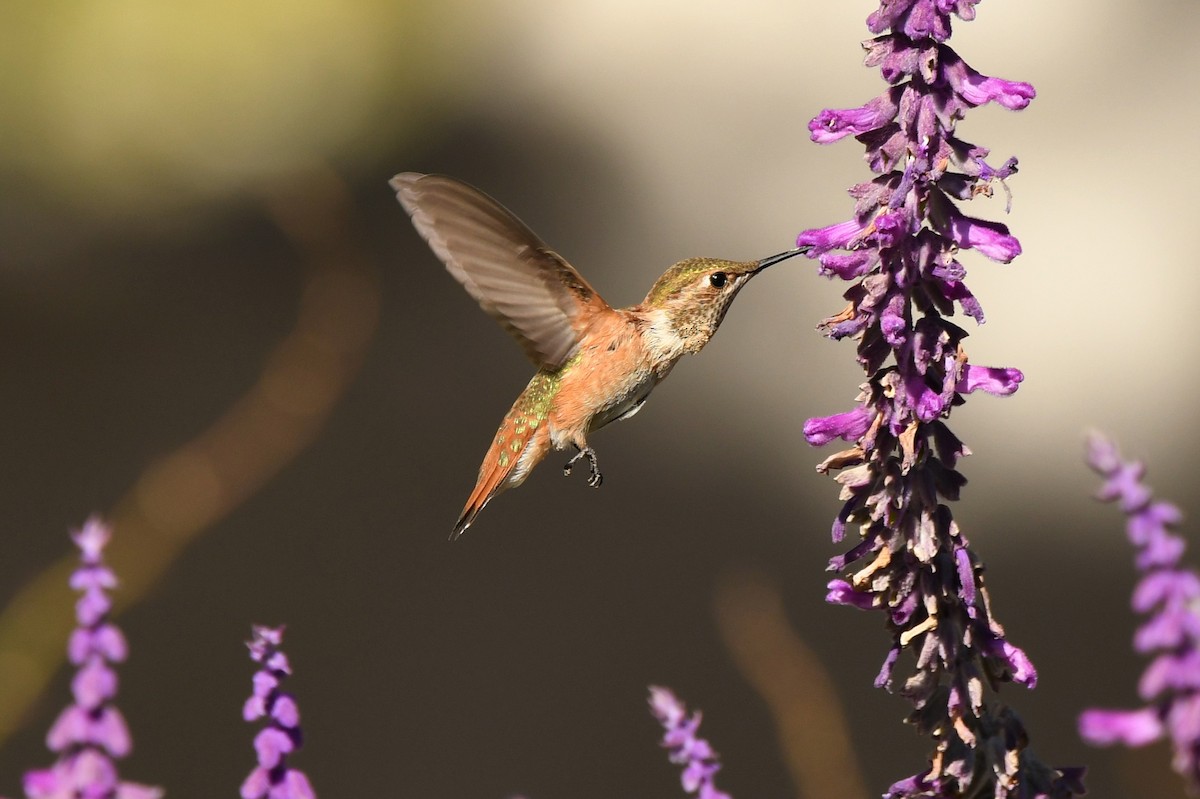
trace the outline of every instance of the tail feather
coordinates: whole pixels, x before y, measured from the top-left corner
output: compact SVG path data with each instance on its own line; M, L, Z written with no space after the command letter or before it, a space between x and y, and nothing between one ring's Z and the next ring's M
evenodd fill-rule
M472 523L485 506L498 494L509 488L519 486L525 479L529 472L544 456L549 447L549 434L544 424L532 429L514 424L513 414L511 412L502 423L481 465L477 482L460 515L450 535L450 540L456 540Z

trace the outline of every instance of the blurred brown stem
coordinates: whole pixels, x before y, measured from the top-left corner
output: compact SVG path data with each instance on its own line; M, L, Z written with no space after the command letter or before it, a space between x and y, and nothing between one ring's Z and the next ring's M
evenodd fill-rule
M847 725L833 685L820 662L787 621L778 587L761 572L746 571L727 574L719 583L715 599L716 616L721 635L739 670L765 701L776 724L777 736L799 797L845 797L868 796L850 742Z
M351 199L344 183L326 168L318 166L284 185L273 186L264 199L272 219L305 256L307 273L294 329L269 354L257 382L212 427L144 471L107 517L116 532L107 557L121 583L114 597L117 613L140 601L191 541L250 497L314 440L356 374L377 326L380 299L375 268L351 240ZM0 615L0 745L12 734L63 661L67 638L73 624L73 599L66 581L78 558L72 552L32 579Z

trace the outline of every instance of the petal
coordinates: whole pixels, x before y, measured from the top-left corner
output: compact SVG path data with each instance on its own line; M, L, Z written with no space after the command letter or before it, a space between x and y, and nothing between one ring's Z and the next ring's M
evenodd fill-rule
M268 727L261 730L254 739L254 745L257 755L259 765L268 769L272 769L276 767L285 755L293 751L294 744L291 738L283 731L273 727Z
M1146 533L1143 547L1135 559L1135 563L1140 570L1148 570L1152 568L1163 568L1174 567L1178 562L1186 547L1186 543L1181 537L1170 534L1160 527L1155 527ZM1128 526L1131 531L1139 520L1135 518L1130 520Z
M1200 577L1190 571L1168 569L1151 573L1142 579L1136 587L1132 599L1132 607L1136 612L1147 613L1160 604L1169 602L1184 604L1200 597Z
M98 562L104 549L111 537L111 529L102 522L98 516L93 516L88 519L80 530L71 533L71 537L81 551L85 562Z
M948 15L940 12L930 0L918 0L905 21L903 29L905 34L913 39L933 38L939 41L943 41L950 37L950 24Z
M315 799L316 795L304 772L289 768L280 784L272 787L269 796L273 799Z
M1122 509L1125 513L1131 513L1144 507L1151 497L1151 491L1141 483L1144 472L1144 465L1137 461L1118 461L1115 467L1106 473L1106 480L1098 491L1096 497L1104 501L1120 500ZM1145 542L1138 535L1140 527L1136 529L1131 525L1128 531L1132 542L1137 546ZM1140 522L1149 521L1152 517L1148 516Z
M27 799L73 799L73 788L63 770L57 766L46 769L26 771L23 778L23 786Z
M1200 689L1200 651L1191 650L1180 653L1167 653L1155 658L1147 667L1139 680L1138 693L1144 700L1149 701L1163 693Z
M266 797L270 788L269 773L267 769L260 766L253 769L241 785L240 792L242 799L262 799Z
M826 603L844 605L863 609L870 609L877 606L877 598L872 594L856 590L850 583L840 579L830 581L827 585Z
M960 584L961 595L965 604L973 605L975 601L975 588L974 569L971 561L970 552L964 547L957 547L954 552Z
M836 438L852 441L859 439L866 433L874 419L874 412L864 405L850 411L825 417L810 418L804 423L803 432L808 443L813 446L822 446Z
M960 247L973 249L988 258L1003 263L1009 263L1022 252L1019 241L1008 232L1008 227L1000 223L959 215L953 219L945 232L952 241Z
M81 626L92 627L101 621L111 608L111 602L103 590L96 588L85 590L76 603L76 613L77 619Z
M972 108L990 102L995 102L1011 110L1020 110L1026 107L1036 94L1034 87L1028 83L1012 81L985 76L973 69L948 47L942 48L941 66L944 76L957 95Z
M1195 750L1200 739L1200 696L1194 693L1183 697L1177 697L1168 710L1166 718L1166 725L1175 744L1177 757L1181 751L1190 753Z
M117 674L98 657L93 657L78 671L72 681L72 690L76 703L87 709L95 709L117 694Z
M650 693L649 702L652 713L664 726L676 726L686 713L686 709L670 689L657 686L649 686Z
M819 274L828 277L836 276L844 280L851 280L864 275L871 271L879 262L878 251L873 249L865 249L846 253L827 252L822 254L817 258L820 264Z
M275 690L279 687L280 681L272 672L265 670L260 670L254 674L252 678L253 690L253 695L264 699L269 696L271 692Z
M271 710L271 717L284 728L293 729L299 726L300 718L299 710L295 701L291 696L284 694L278 697Z
M890 685L892 680L892 672L900 653L900 647L893 647L888 653L874 681L874 687L879 688L884 688Z
M1162 649L1172 649L1197 639L1200 628L1200 621L1195 612L1185 606L1176 606L1164 610L1152 616L1137 629L1134 639L1134 650L1144 653Z
M1163 732L1163 726L1156 711L1151 707L1134 711L1127 711L1092 709L1081 714L1078 721L1078 728L1080 736L1093 745L1104 746L1119 743L1133 747L1141 746L1160 738Z
M120 629L111 624L105 623L93 631L93 635L91 643L94 651L110 662L119 663L126 659L128 650L126 640Z
M243 717L245 721L254 721L266 715L265 701L262 696L255 695L248 698L243 705Z
M132 749L131 737L126 723L121 712L115 707L110 705L101 709L99 717L92 723L90 734L91 741L97 745L103 747L112 755L118 758L125 757Z
M977 390L982 390L988 393L999 396L1005 396L1013 394L1023 380L1023 374L1020 370L1012 368L982 367L968 364L954 389L961 393L971 393Z
M819 143L830 143L850 135L856 135L881 127L894 119L897 113L900 94L897 87L885 92L862 106L849 109L825 109L808 124L812 141Z
M75 757L72 770L72 777L77 791L84 796L104 797L109 795L117 786L117 772L112 760L94 749L85 748Z
M1002 638L994 638L985 645L984 650L988 656L1004 661L1011 675L1012 680L1031 689L1036 687L1037 679L1037 672L1032 662L1023 651Z
M1121 465L1120 454L1114 442L1100 433L1092 431L1089 435L1086 443L1088 464L1094 469L1106 475L1118 469Z
M61 752L70 745L88 742L89 738L90 721L86 710L75 705L70 705L62 711L47 734L46 745L52 752Z
M866 230L866 226L855 220L850 220L822 228L805 230L797 238L797 247L809 246L813 248L813 255L819 255L831 249L845 249Z

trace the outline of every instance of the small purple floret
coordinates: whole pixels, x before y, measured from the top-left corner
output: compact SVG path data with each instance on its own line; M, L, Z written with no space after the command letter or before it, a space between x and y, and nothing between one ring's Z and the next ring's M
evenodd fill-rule
M798 247L808 246L812 248L809 257L815 256L833 249L849 249L866 231L866 225L854 220L850 220L823 228L804 231L798 237L796 242Z
M998 396L1005 396L1013 394L1018 388L1023 379L1023 374L1020 370L1013 368L984 367L967 364L956 386L957 391L963 393L970 393L979 390Z
M1165 733L1157 710L1150 708L1134 711L1104 710L1087 710L1079 717L1079 729L1081 737L1096 745L1104 746L1118 743L1133 747L1143 746L1160 738Z
M818 143L829 143L840 139L848 135L857 135L880 127L896 115L899 93L890 90L858 108L840 110L828 109L824 110L808 124L812 140Z
M856 440L862 436L871 425L873 414L869 408L860 407L850 411L829 416L809 419L804 423L803 432L807 441L814 446L822 446L837 437L849 441Z
M985 76L970 67L955 53L948 48L943 48L942 63L944 76L956 93L967 103L972 106L978 106L991 102L995 102L1010 110L1023 110L1036 95L1034 87L1028 83L1011 81Z

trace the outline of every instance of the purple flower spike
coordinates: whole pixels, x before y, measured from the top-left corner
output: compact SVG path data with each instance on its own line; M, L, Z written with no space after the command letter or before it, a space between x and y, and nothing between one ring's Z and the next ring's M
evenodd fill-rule
M960 255L972 251L994 262L1008 263L1021 253L1021 244L1003 223L970 216L959 208L1017 173L1015 157L996 168L985 162L989 150L958 138L955 126L973 108L988 103L1021 110L1036 96L1032 85L981 75L950 48L951 17L972 21L977 0L882 0L866 22L875 37L864 43L867 66L879 68L887 88L868 103L846 110L824 110L808 124L813 141L827 143L853 136L865 147L865 160L874 177L852 187L852 220L799 233L797 245L810 245L822 276L847 280L847 307L817 325L828 338L857 340L857 359L867 376L852 411L808 419L803 428L808 443L818 446L843 438L850 447L828 457L817 471L836 474L843 504L831 529L835 543L856 531L848 551L829 562L837 577L827 584L827 602L882 613L893 641L875 685L899 691L915 705L910 721L935 742L928 769L890 786L888 797L1037 797L1065 799L1082 792L1080 769L1052 769L1028 750L1028 734L1018 717L987 695L1005 681L1033 689L1038 673L1024 651L1012 643L993 616L981 562L956 524L949 505L965 483L956 463L970 451L946 427L951 412L971 394L1013 395L1023 379L1020 369L974 366L962 346L967 333L949 320L957 312L983 323L983 308L967 286ZM1171 554L1170 545L1151 528L1143 533L1159 560ZM1142 634L1161 641L1167 633L1153 627ZM1162 680L1170 683L1176 673L1164 667ZM893 674L911 661L912 675Z
M1152 492L1142 481L1145 469L1139 461L1124 462L1114 442L1095 433L1088 440L1088 461L1106 482L1098 493L1099 499L1118 502L1127 517L1127 535L1138 552L1135 560L1142 577L1133 593L1133 610L1149 616L1134 636L1134 650L1155 657L1144 672L1138 690L1146 705L1134 711L1089 709L1079 717L1079 735L1091 743L1102 746L1118 743L1134 748L1168 736L1174 745L1173 765L1194 791L1200 788L1200 575L1178 564L1185 548L1183 539L1171 531L1182 519L1177 507L1154 499Z
M668 749L670 762L685 766L680 779L684 790L687 794L696 794L699 799L730 799L729 795L715 787L713 780L720 767L717 754L705 739L697 737L696 733L702 716L698 710L689 717L685 706L669 689L651 686L649 700L652 713L664 728L662 746Z
M315 799L316 794L304 773L287 765L287 757L302 745L299 710L293 697L280 689L281 684L292 672L286 655L278 648L282 642L284 627L273 628L255 625L253 629L253 639L246 643L252 659L262 667L252 677L253 691L243 708L243 716L247 722L268 718L268 724L255 736L254 744L258 763L241 785L242 799Z
M119 629L106 619L112 603L106 593L117 585L115 575L103 564L103 551L111 536L109 528L95 516L71 536L81 553L81 565L70 578L70 586L82 593L76 605L77 626L68 642L68 660L78 668L72 683L73 703L60 714L47 735L48 748L59 755L53 767L27 772L24 777L24 789L28 799L156 799L162 795L162 789L119 780L115 760L125 756L131 751L131 739L124 718L114 704L118 683L112 664L123 662L127 653L125 640Z

